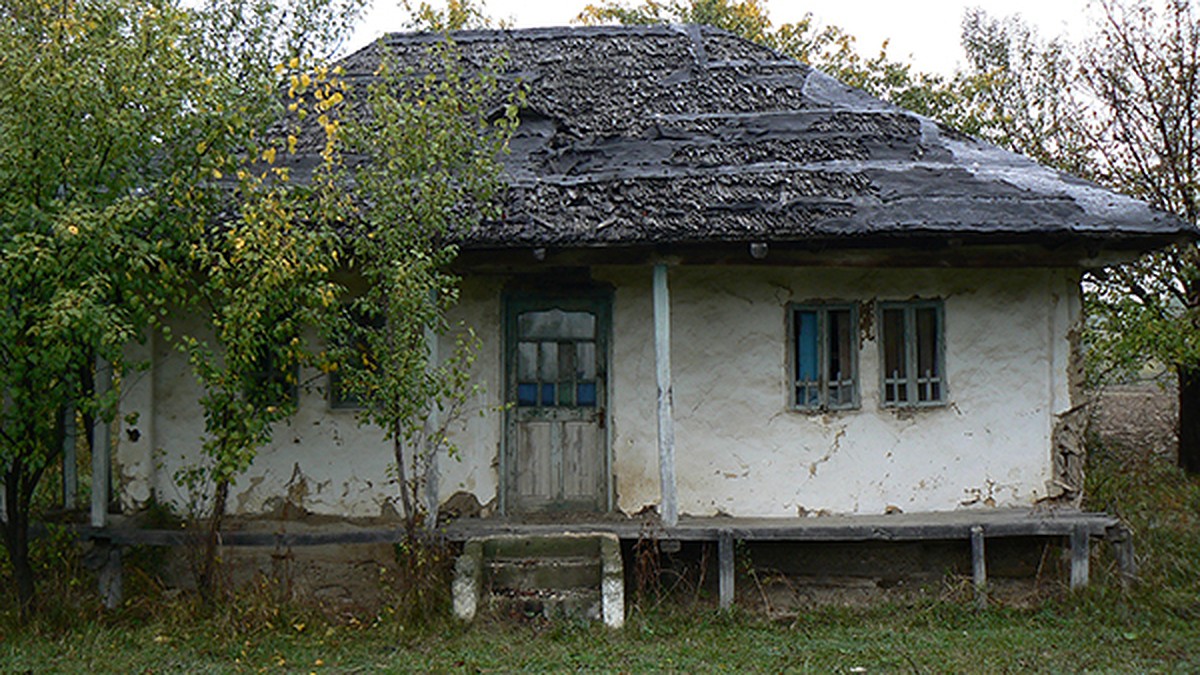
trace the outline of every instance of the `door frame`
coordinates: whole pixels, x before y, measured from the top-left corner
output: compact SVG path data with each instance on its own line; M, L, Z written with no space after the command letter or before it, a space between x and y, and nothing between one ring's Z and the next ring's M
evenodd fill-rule
M504 411L499 458L497 495L500 515L504 516L515 515L510 512L510 492L516 479L510 459L516 445L516 426L517 342L517 316L521 311L552 309L568 311L585 309L595 312L597 321L596 340L596 352L604 362L603 385L600 389L597 404L605 422L602 427L604 490L601 513L611 513L615 507L610 406L612 383L613 290L605 287L576 287L557 290L533 291L524 290L503 292L501 301L502 323L501 358Z

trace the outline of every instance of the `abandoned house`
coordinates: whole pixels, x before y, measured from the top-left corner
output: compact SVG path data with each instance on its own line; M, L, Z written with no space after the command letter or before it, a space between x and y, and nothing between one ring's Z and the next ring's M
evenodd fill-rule
M570 526L632 537L647 512L662 523L664 537L721 539L723 566L731 539L823 540L1020 534L1098 536L1117 521L1076 511L1082 479L1080 325L1082 272L1197 236L1192 227L1139 201L1044 167L850 88L811 67L716 29L694 25L473 31L453 34L469 64L507 52L505 79L523 81L529 92L506 164L508 194L504 217L463 235L461 299L452 318L472 327L482 342L472 376L483 386L472 414L452 431L462 456L439 462L438 498L468 516L446 526L452 537ZM353 409L314 372L307 378L322 384L299 391L299 407L230 493L234 515L271 513L284 502L312 514L375 519L395 512L390 451L378 429L358 425ZM136 348L153 367L125 383L119 441L113 452L114 489L124 511L135 511L150 500L180 503L173 471L197 455L204 429L197 385L179 352L157 337ZM344 60L351 82L369 79L380 58L375 44ZM403 60L419 54L438 37L416 34L383 39Z

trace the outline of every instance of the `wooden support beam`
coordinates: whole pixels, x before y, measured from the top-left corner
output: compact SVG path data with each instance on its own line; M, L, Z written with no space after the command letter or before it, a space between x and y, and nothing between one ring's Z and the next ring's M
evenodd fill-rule
M972 561L973 581L976 603L979 610L987 607L987 579L984 536L984 531L981 525L971 527L970 534Z
M654 265L653 276L653 312L654 316L657 392L658 443L661 496L661 514L664 525L674 527L678 522L678 504L675 465L673 411L673 393L671 379L670 348L670 304L667 274L668 268L664 262Z
M1070 551L1071 555L1070 576L1070 589L1075 590L1086 587L1089 577L1090 538L1087 529L1081 526L1076 526L1070 536Z
M110 543L98 544L99 551L103 557L102 565L98 572L97 577L99 592L104 608L108 610L114 610L121 606L123 599L123 573L121 547Z
M1106 538L1110 544L1117 564L1122 586L1127 589L1135 585L1139 579L1132 534L1128 527L1123 524L1118 524L1109 528L1106 534Z
M723 530L718 533L718 568L719 590L719 605L722 610L727 610L731 608L734 600L735 591L734 540L730 531Z
M90 515L91 527L102 528L107 525L109 494L109 481L111 461L111 436L109 424L104 421L102 414L95 414L92 454L92 469ZM101 357L97 357L95 369L95 398L100 399L107 394L111 387L113 374L111 364Z
M431 533L437 529L439 502L438 498L440 477L438 459L442 441L440 435L441 427L441 412L437 401L430 407L426 423L425 466L423 497L426 503L425 516L426 529ZM427 348L427 370L435 371L440 364L439 335L432 325L425 325L424 336ZM430 291L431 300L436 306L437 298L437 291ZM414 461L414 473L418 469Z

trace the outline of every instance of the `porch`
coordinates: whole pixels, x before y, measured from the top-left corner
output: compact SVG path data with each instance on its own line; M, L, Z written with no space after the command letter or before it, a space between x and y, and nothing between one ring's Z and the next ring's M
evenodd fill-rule
M1124 583L1131 583L1137 578L1131 533L1117 517L1106 514L1064 509L1045 510L1001 509L878 515L838 515L798 518L680 517L676 526L663 525L657 518L599 519L566 523L524 522L499 518L458 520L448 524L444 531L449 540L462 542L497 535L554 536L570 533L610 533L625 541L651 538L660 542L715 542L718 550L719 600L722 609L731 607L735 593L734 551L737 542L841 543L882 542L961 541L971 549L972 577L978 603L985 604L987 581L986 540L990 538L1033 537L1038 538L1066 537L1070 551L1070 588L1079 589L1088 584L1091 540L1100 539L1110 543Z

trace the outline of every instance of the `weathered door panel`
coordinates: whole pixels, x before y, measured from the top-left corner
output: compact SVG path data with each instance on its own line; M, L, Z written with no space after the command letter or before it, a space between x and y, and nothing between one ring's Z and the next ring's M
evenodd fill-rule
M570 511L597 512L609 509L608 450L604 425L607 387L606 362L610 310L608 298L599 296L580 297L511 297L506 303L506 444L502 474L505 512L515 515Z

